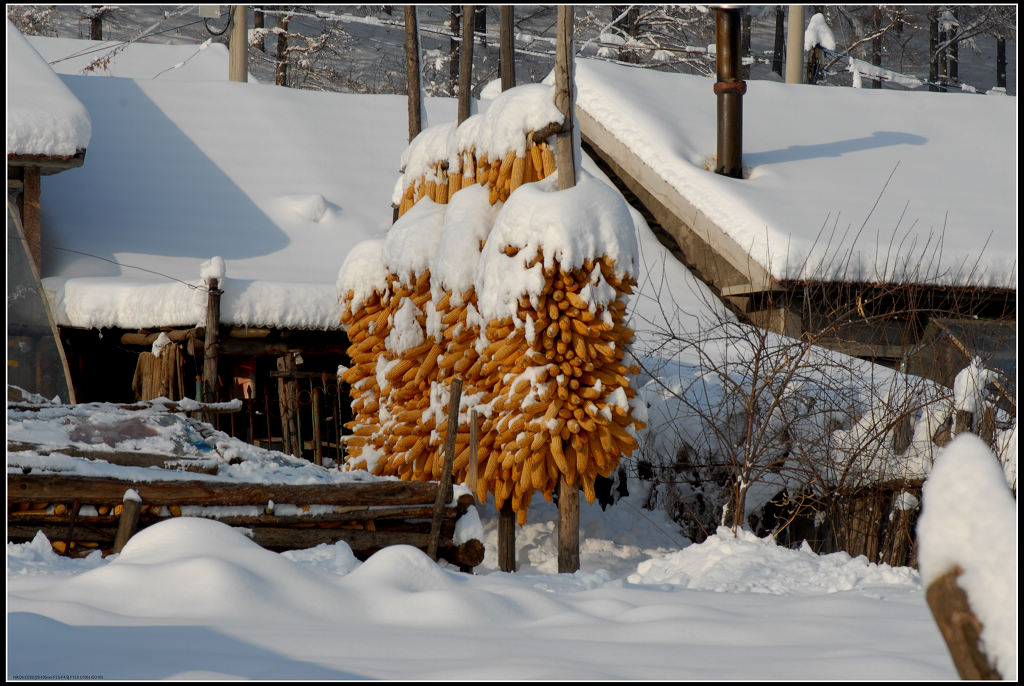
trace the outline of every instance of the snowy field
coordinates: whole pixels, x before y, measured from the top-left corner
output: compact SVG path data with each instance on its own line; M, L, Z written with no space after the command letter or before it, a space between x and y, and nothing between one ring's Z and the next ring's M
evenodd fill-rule
M811 679L954 679L957 674L926 604L919 576L913 569L873 565L842 553L819 556L724 530L702 544L687 546L659 514L639 510L636 495L603 511L581 504L582 570L574 574L555 574L555 507L537 498L528 524L517 533L518 572L496 572L496 514L491 506L480 507L488 552L473 576L437 566L418 549L395 545L359 564L345 543L282 554L265 551L225 524L193 518L172 519L138 533L120 555L73 560L56 556L45 539L7 547L8 678L183 679L671 679L714 680Z
M261 549L238 530L212 520L188 516L170 519L138 532L119 555L72 559L56 555L43 535L28 543L7 545L8 678L98 677L123 680L228 678L273 679L953 679L957 675L925 601L921 578L915 569L875 565L843 553L820 556L726 529L699 545L690 544L663 512L642 509L649 485L630 480L630 494L605 510L581 501L581 570L574 574L557 574L556 506L535 496L527 525L517 528L517 573L497 572L496 513L491 500L472 511L459 524L485 543L485 561L469 576L408 546L392 546L359 563L345 542L280 554ZM30 411L8 410L8 439L47 446L88 446L94 449L159 451L219 461L218 475L189 474L190 479L263 482L326 483L376 478L361 472L342 472L249 445L215 430L200 441L190 420L157 410L127 412L97 403ZM42 449L10 454L8 467L138 480L157 476L152 470L56 455Z

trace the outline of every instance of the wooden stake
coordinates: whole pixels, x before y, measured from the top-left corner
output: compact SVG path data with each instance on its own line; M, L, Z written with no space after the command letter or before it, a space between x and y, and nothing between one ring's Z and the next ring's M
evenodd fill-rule
M513 509L511 499L505 500L499 511L497 542L499 567L502 572L516 572L515 549L515 537L516 515Z
M223 292L219 287L219 281L215 278L211 278L208 283L208 301L204 345L203 396L202 401L207 403L216 402L216 386L218 366L219 346L219 326L220 298Z
M514 5L501 5L500 12L499 35L500 39L499 50L499 63L502 91L515 87L516 83L515 75L514 38Z
M474 409L470 411L470 452L469 463L467 469L467 485L473 494L476 494L478 478L478 448L479 444L478 435L478 420L477 411Z
M413 140L422 130L421 103L420 68L418 29L415 5L406 5L405 10L405 28L406 32L405 45L407 72L408 113L409 119L409 141Z
M562 190L575 187L574 108L573 10L572 5L559 5L557 11L557 39L555 73L555 89L554 98L555 104L564 117L563 126L557 137L556 155L558 174L558 189Z
M473 57L473 26L474 6L463 6L462 15L462 44L460 50L459 85L458 100L458 123L460 124L470 116L470 102L472 83L471 84Z
M979 640L983 626L971 608L966 594L957 582L957 577L964 572L958 565L933 581L926 590L926 599L936 622L947 644L948 649L961 679L966 680L998 680L1002 678L998 671L979 647Z
M462 380L456 377L452 381L451 386L445 448L445 458L442 470L440 486L437 493L427 553L432 559L437 560L437 551L440 532L441 516L446 500L450 498L449 492L451 485L452 466L454 461L456 437L458 426L459 403L461 398Z
M113 553L120 553L130 538L136 531L142 503L138 496L132 497L130 493L126 491L123 501L123 509L120 516L117 530L113 547Z
M580 569L579 533L579 490L575 482L569 483L563 474L560 481L558 501L559 518L558 525L558 573L574 573Z

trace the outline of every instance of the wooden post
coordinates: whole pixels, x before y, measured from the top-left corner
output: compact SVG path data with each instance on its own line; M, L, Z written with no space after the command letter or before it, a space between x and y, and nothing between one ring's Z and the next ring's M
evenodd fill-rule
M287 86L287 57L288 27L290 14L281 14L278 19L278 25L275 66L275 85Z
M409 131L409 141L413 140L422 130L422 109L420 79L420 62L417 18L415 5L406 5L405 10L405 47L406 57Z
M462 38L460 52L459 83L458 98L458 123L460 124L470 116L470 101L472 85L473 45L473 26L474 6L463 6L462 15Z
M478 477L478 420L477 411L474 409L470 411L470 443L469 448L470 452L467 473L467 485L475 497L477 491Z
M562 130L558 135L556 153L559 191L575 187L574 104L573 15L573 6L559 6L557 17L557 37L555 76L555 104L565 117ZM560 481L558 535L558 573L573 573L579 569L579 490L574 478L570 484L563 475ZM558 436L552 440L561 440Z
M223 292L219 287L219 282L217 278L210 278L208 284L208 299L204 347L203 386L203 393L202 402L212 403L217 401L216 387L218 368L219 344L219 324L220 298Z
M231 8L233 23L229 41L229 80L239 82L247 82L247 48L248 38L246 5L236 5Z
M558 529L558 573L573 573L579 570L580 566L579 537L579 488L575 480L570 483L563 474L559 485L558 508L559 512Z
M786 74L785 83L790 84L803 83L803 72L804 9L803 5L789 5L789 20L787 29L786 62Z
M139 515L141 510L141 499L137 493L130 489L124 493L123 502L123 508L119 520L112 553L120 553L127 542L135 532L137 527Z
M20 205L22 225L24 230L25 236L37 272L41 277L41 237L40 196L41 192L40 169L36 167L24 167L22 201Z
M65 541L65 548L64 555L70 557L71 544L74 539L74 529L79 512L80 514L81 503L77 499L73 501L69 524Z
M312 394L312 412L313 434L313 443L314 463L318 465L323 465L322 434L320 419L320 387L314 387Z
M283 446L282 451L300 458L301 452L297 437L295 414L293 407L295 398L295 380L284 375L278 378L279 403L282 427ZM278 370L287 374L293 372L295 368L294 358L290 353L277 359Z
M499 35L500 39L499 50L499 61L502 92L516 86L515 74L514 40L514 5L501 5L500 10Z
M957 582L957 577L964 572L958 565L934 580L926 589L926 600L945 640L953 661L962 680L998 680L1002 677L979 647L979 640L983 627L971 608L966 594Z
M504 572L516 572L515 548L515 537L516 515L512 508L511 498L505 500L498 512L497 548L498 554L499 569Z
M557 38L555 72L555 86L554 99L555 105L564 116L563 127L557 136L556 155L556 165L558 173L558 189L562 190L575 187L574 110L573 8L573 6L560 5L557 9Z
M462 386L462 380L456 377L452 379L450 394L448 418L445 446L445 454L440 483L435 502L427 553L432 559L437 560L438 539L440 535L442 514L447 500L451 497L449 493L451 486L451 482L458 425L459 408Z

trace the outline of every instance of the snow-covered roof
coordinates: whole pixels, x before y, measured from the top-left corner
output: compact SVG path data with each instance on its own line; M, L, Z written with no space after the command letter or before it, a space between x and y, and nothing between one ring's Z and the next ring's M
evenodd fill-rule
M12 23L7 19L6 57L7 99L6 113L7 127L7 155L57 157L71 157L86 149L90 142L91 128L89 113Z
M923 283L1017 288L1016 98L780 84L767 81L750 81L743 102L743 160L748 179L732 179L713 173L717 128L713 79L627 67L591 60L577 60L578 107L594 119L659 177L722 230L776 279Z
M391 193L406 142L406 99L399 96L367 96L314 92L248 83L64 76L59 77L84 104L93 118L93 139L87 168L49 180L42 209L43 281L52 298L57 323L70 326L140 328L170 325L192 326L204 320L205 293L201 285L201 264L215 256L225 262L221 321L237 325L321 329L340 328L335 279L348 251L362 239L380 237L392 222ZM430 100L427 107L438 119L455 118L455 102Z
M115 41L106 41L38 36L26 36L27 41L50 65L57 74L108 76L131 78L170 80L228 80L228 48L223 43L214 43L209 39L201 44L168 44ZM248 79L250 83L258 82L250 73Z

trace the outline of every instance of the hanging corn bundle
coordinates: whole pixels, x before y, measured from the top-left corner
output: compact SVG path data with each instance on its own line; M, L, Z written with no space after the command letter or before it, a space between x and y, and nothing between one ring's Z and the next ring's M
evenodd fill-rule
M439 479L450 385L455 376L464 381L453 473L456 482L464 480L469 467L469 408L481 414L477 492L480 499L493 492L498 508L508 499L522 524L534 491L550 499L561 477L581 486L592 503L596 475L610 475L621 456L635 450L633 398L625 356L633 335L625 323L626 302L631 291L636 258L632 219L618 194L590 176L574 189L555 193L553 183L534 184L555 172L554 153L547 139L560 125L549 107L551 88L535 84L504 92L484 115L474 115L458 127L434 127L423 132L407 149L393 199L401 216L382 243L354 259L377 261L372 269L344 266L338 280L343 322L349 329L352 364L343 377L353 388L353 420L347 426L348 467L419 480Z

